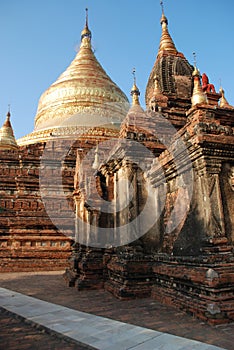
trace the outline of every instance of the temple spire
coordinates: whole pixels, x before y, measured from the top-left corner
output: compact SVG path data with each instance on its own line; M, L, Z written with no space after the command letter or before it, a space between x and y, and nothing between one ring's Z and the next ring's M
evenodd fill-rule
M88 29L88 8L85 9L86 13L86 26Z
M8 111L5 121L3 125L0 129L0 149L7 150L13 150L18 148L18 146L15 139L13 130L11 125L10 118L11 115L9 109Z
M192 106L194 106L197 104L206 104L208 103L206 94L204 92L201 85L200 76L201 78L200 73L197 67L196 66L196 61L195 59L194 66L194 70L192 75L193 77L194 82L193 93L191 98Z
M165 17L163 1L160 1L160 2L162 9L162 14L160 22L162 27L162 31L159 48L158 55L159 56L166 54L177 55L178 52L172 39L169 33L168 28L168 21L166 15Z
M91 41L92 35L90 29L89 31L88 22L88 10L86 7L86 15L85 26L81 33L81 47L84 47L91 48Z
M162 0L160 2L160 3L162 10L162 14L164 14L164 5Z
M198 76L199 78L199 82L200 80L200 73L197 67L197 59L196 54L197 53L193 52L194 64L194 70L192 76L193 74L193 78L194 77Z
M196 52L193 52L194 64L195 69L197 66L197 61Z
M5 121L3 125L4 126L10 127L11 128L10 118L11 114L10 113L10 108L8 105L8 112L7 112Z
M131 90L132 102L133 107L135 105L140 105L139 98L140 92L136 84L136 73L135 75L136 71L134 67L132 71L133 77L133 86Z
M220 104L219 106L222 108L224 108L233 109L234 107L230 105L225 97L223 88L221 87L223 86L221 86L219 91L221 95Z

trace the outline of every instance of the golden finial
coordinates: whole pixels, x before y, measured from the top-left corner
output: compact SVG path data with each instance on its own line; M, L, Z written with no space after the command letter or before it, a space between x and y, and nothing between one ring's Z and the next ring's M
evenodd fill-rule
M201 77L200 73L197 67L197 59L196 54L197 53L193 52L194 62L194 70L192 74L194 82L193 93L191 98L192 106L194 106L197 104L208 103L206 94L204 92L202 88L200 79Z
M163 1L160 1L160 4L162 8L162 14L160 22L162 27L162 33L160 41L159 52L158 50L158 55L161 55L165 53L166 52L170 54L176 55L178 53L174 43L168 31L168 21L166 15L165 17Z
M194 67L198 66L197 65L197 63L196 52L193 52L194 63Z
M191 98L192 106L194 106L197 104L206 104L208 103L206 94L204 92L202 88L200 78L200 73L196 66L193 73L194 86L193 89L193 93Z
M11 114L10 111L10 104L8 104L8 112L7 112L5 121L3 125L9 127L11 127L10 118Z
M132 71L133 77L133 86L131 90L132 101L132 105L140 105L139 98L140 92L136 84L136 70L134 67Z
M133 68L132 73L133 77L134 85L136 85L136 70L137 69Z
M162 0L160 2L160 3L162 10L161 22L160 20L161 24L166 23L166 25L168 25L168 21L165 15L164 10L164 5Z
M86 13L86 26L88 29L88 8L85 9Z
M162 0L160 0L160 4L162 8L162 13L164 13L164 5Z
M196 54L197 53L193 52L194 63L194 67L193 76L199 76L200 78L200 73L197 67L197 59Z
M86 15L85 26L81 33L81 48L82 46L89 47L91 48L91 39L92 35L90 29L89 31L88 22L88 8L86 8L85 11L86 11Z
M11 117L10 108L10 104L8 104L8 111L6 117L7 115L7 121L10 121L10 115Z

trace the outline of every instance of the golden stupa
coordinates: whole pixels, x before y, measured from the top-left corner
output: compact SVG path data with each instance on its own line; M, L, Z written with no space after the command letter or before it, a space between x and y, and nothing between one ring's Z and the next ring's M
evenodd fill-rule
M0 129L0 150L14 150L18 148L18 146L16 142L13 130L11 125L10 118L10 112L8 112L6 118L6 119L3 125Z
M194 80L194 84L192 96L191 98L192 106L194 106L197 104L206 104L208 103L206 94L204 92L201 85L200 78L200 73L195 64L194 70L192 75Z
M225 99L225 94L223 89L221 86L219 91L221 95L220 104L218 105L222 108L233 109L234 107L230 105L226 98Z
M52 137L75 137L81 134L85 135L99 128L105 129L116 133L129 108L129 103L126 96L115 83L111 80L97 60L92 49L91 42L91 32L88 26L88 20L86 14L86 23L81 35L81 42L80 49L75 58L70 65L59 77L42 95L39 101L37 112L35 119L35 127L32 133L18 140L18 144L20 145L44 141Z

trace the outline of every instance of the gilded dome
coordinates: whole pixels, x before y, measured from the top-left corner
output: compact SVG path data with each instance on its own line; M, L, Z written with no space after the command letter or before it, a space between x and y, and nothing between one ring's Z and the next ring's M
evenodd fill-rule
M53 135L58 134L68 136L69 133L74 135L74 129L84 128L98 128L98 127L118 130L129 108L129 103L127 97L106 73L96 58L91 46L91 32L88 27L87 18L86 23L84 28L81 33L81 42L80 49L75 58L69 66L49 88L44 92L40 98L36 115L34 132L26 137L19 140L20 144L27 143L31 139L37 140L41 138L42 141L48 133Z
M128 100L125 95L106 73L97 60L91 47L91 33L86 25L82 33L82 39L80 49L75 58L70 65L50 87L43 94L40 99L37 112L35 119L35 130L44 129L52 126L79 125L83 126L87 123L94 126L103 125L111 125L120 124L125 115L128 108Z

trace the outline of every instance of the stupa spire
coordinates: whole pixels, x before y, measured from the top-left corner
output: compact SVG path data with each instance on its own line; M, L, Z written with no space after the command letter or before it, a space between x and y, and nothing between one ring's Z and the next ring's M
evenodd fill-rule
M146 106L151 109L152 98L156 95L165 96L170 99L173 99L173 105L176 97L182 98L188 102L191 98L191 75L193 70L192 67L181 52L178 52L168 30L168 21L165 15L164 6L162 1L160 1L162 8L161 22L162 30L159 47L154 65L148 80L146 89L145 98ZM178 76L183 76L183 84L179 83ZM179 98L176 103L180 105ZM154 80L156 76L157 81Z
M225 94L223 89L222 86L221 86L219 91L221 95L220 104L219 106L222 108L226 108L233 109L234 107L230 105L225 97Z
M177 55L178 52L172 39L169 33L168 28L168 20L164 12L164 6L163 1L160 1L160 2L162 9L162 14L160 22L162 27L162 31L159 48L158 52L158 56L165 55L163 54Z
M92 35L90 29L89 31L88 20L88 8L86 8L86 15L85 26L81 33L81 47L87 47L91 48L91 41Z
M192 105L193 106L197 105L195 104L208 103L206 94L204 92L202 88L200 78L201 78L200 73L197 67L196 62L196 55L197 54L193 53L194 59L194 70L192 74L194 83L193 92L191 99Z
M85 24L88 29L88 8L85 9L86 13L86 23Z
M3 125L4 126L11 127L10 119L11 113L10 115L10 110L8 110L6 117L6 119Z
M10 115L10 110L8 110L5 121L3 125L0 129L0 149L9 150L18 148L18 146L16 142L13 130L11 124L10 119L11 113Z
M136 84L136 71L134 67L132 71L133 77L133 86L131 90L132 102L133 107L135 105L140 105L139 99L140 93L140 92Z

